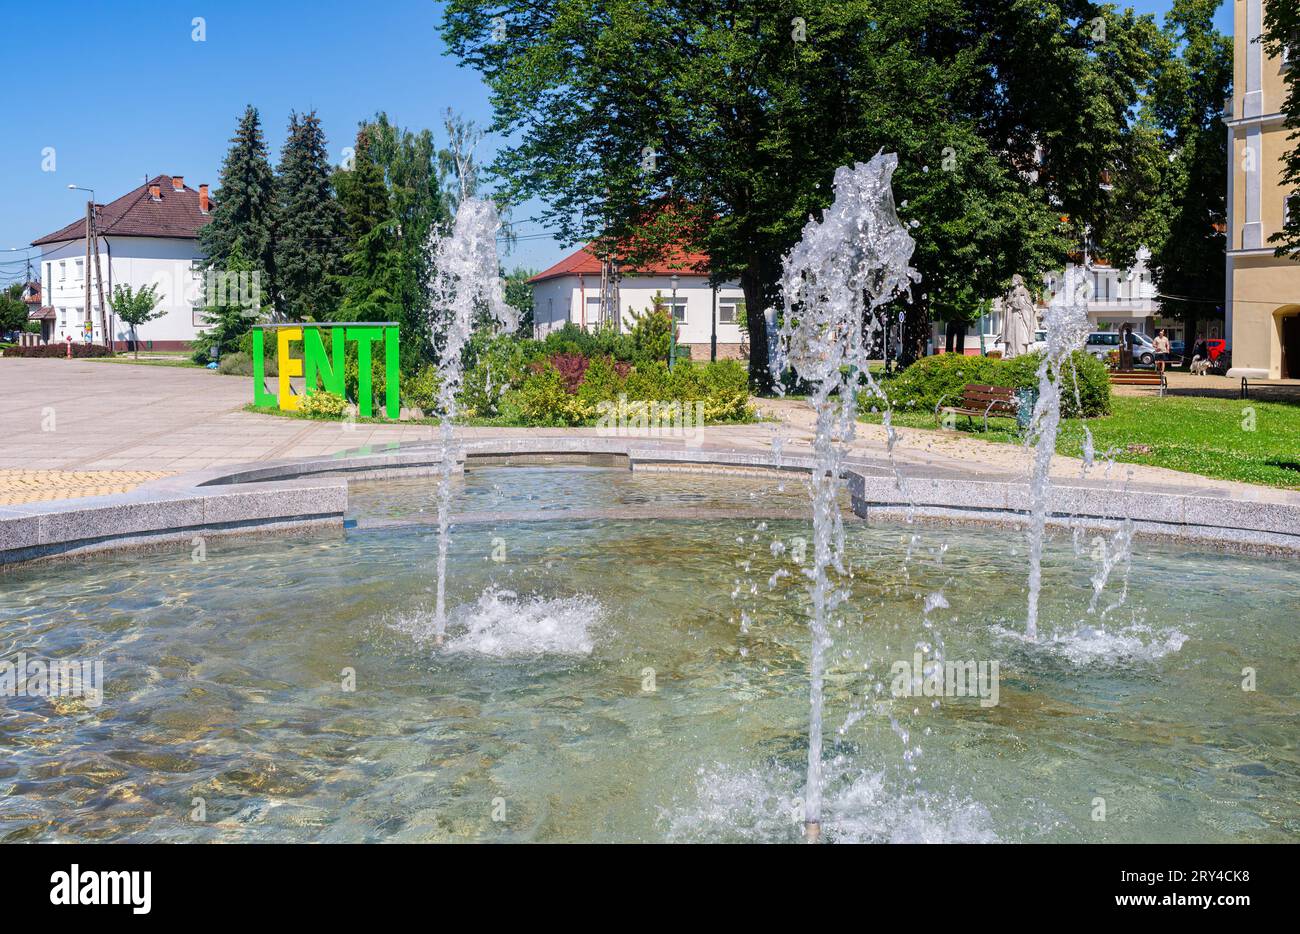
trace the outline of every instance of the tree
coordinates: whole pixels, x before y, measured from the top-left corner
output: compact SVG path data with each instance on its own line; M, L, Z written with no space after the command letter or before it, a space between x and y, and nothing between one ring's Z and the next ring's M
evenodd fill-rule
M0 293L0 333L25 330L27 325L29 312L26 304L21 300L23 289L22 283L13 283Z
M290 320L325 319L332 317L340 299L339 276L342 272L346 242L343 212L334 195L326 141L315 110L300 117L296 112L290 115L288 134L282 150L276 184L277 206L274 230L274 264L276 276L276 308Z
M999 293L1015 271L1031 276L1062 264L1073 233L1060 218L1102 227L1110 207L1098 184L1122 153L1130 115L1151 65L1148 41L1158 34L1153 20L1084 0L1046 0L996 4L976 0L851 0L799 10L780 0L736 0L725 5L659 0L634 5L606 0L450 0L442 32L452 51L483 74L494 93L495 129L516 142L500 151L492 169L512 201L539 195L548 205L542 215L568 240L596 239L627 265L680 241L709 255L714 281L739 280L745 293L751 384L761 392L771 387L765 309L775 306L782 255L797 241L808 216L828 206L834 169L888 149L901 155L894 185L919 238L914 263L925 277L907 309L905 359L918 354L929 331L931 299L971 281L982 298Z
M1290 61L1290 66L1284 73L1286 96L1282 107L1285 127L1290 131L1286 140L1293 145L1284 159L1281 181L1283 185L1290 186L1287 219L1283 229L1272 235L1269 242L1277 244L1276 255L1280 257L1288 256L1300 262L1300 7L1288 0L1273 0L1267 4L1262 40L1269 55Z
M268 297L261 290L243 288L255 270L254 263L245 256L242 241L237 237L231 246L223 272L208 280L212 287L206 290L201 314L206 328L197 335L193 345L193 359L200 364L211 362L210 348L216 346L218 356L238 350L242 338L260 317L266 317L270 308Z
M512 272L504 276L504 300L519 313L519 322L518 333L531 336L534 331L534 309L532 288L528 281L538 271L517 266Z
M1222 105L1232 88L1233 52L1231 39L1214 28L1213 20L1220 0L1176 0L1164 21L1166 55L1154 73L1150 95L1144 102L1139 120L1145 148L1139 164L1122 177L1138 208L1135 236L1146 233L1162 315L1183 320L1189 348L1199 332L1198 321L1222 315L1226 270L1223 258L1226 242L1227 139L1222 126Z
M274 249L275 186L257 110L250 104L244 112L221 169L212 220L200 230L199 241L205 256L205 269L218 270L228 269L230 253L236 241L241 243L244 254L258 275L263 294L276 296Z
M426 129L415 132L398 127L382 112L362 126L367 132L370 158L380 170L389 200L388 214L394 219L401 257L397 283L398 311L395 316L403 329L403 367L408 370L434 358L434 349L428 321L429 289L431 273L428 243L431 230L449 220L447 200L443 190L447 171L445 154L438 150L431 131Z
M337 316L339 320L372 321L399 320L402 316L402 294L405 260L395 218L391 215L388 191L384 183L383 173L371 154L371 132L364 125L357 133L352 169L336 172L335 181L352 246L345 258L347 272L340 280L343 297Z
M113 289L113 296L110 304L117 317L131 329L134 356L138 359L138 341L136 333L138 327L148 322L165 316L166 310L156 310L159 300L156 285L143 286L135 292L129 284L116 284Z

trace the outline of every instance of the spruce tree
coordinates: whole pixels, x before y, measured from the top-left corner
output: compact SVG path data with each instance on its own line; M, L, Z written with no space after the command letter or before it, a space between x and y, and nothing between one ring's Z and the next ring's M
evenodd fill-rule
M382 172L372 156L369 130L363 126L357 134L354 160L351 170L337 172L334 178L351 246L345 257L347 272L338 280L342 290L342 302L335 316L335 320L378 321L395 320L403 324L401 299L403 258L396 220L392 216L389 196Z
M240 240L246 258L261 278L260 287L264 295L275 295L274 236L273 232L275 204L274 181L256 107L249 105L244 112L220 172L218 189L211 222L200 230L199 238L207 269L223 270L227 268L234 243Z
M1284 126L1289 132L1286 140L1292 145L1283 160L1282 183L1289 187L1287 220L1284 228L1270 237L1270 243L1276 244L1276 254L1281 257L1287 256L1300 261L1300 7L1288 0L1272 0L1267 7L1262 39L1266 52L1290 63L1284 72L1286 96L1281 109L1284 116Z
M277 180L277 206L274 242L274 261L276 276L276 308L291 320L330 318L337 308L340 298L338 275L343 272L343 258L346 248L343 210L334 196L326 141L315 110L301 116L291 112L288 134L282 150Z

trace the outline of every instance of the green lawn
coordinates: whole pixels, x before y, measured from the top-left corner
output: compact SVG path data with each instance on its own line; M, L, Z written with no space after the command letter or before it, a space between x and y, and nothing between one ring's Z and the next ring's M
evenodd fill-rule
M1163 467L1220 479L1242 481L1279 487L1300 488L1300 404L1180 396L1152 397L1115 396L1112 400L1112 416L1088 420L1098 456L1111 449L1118 461ZM991 419L989 433L981 432L978 418L973 428L960 416L957 430L991 441L1021 443L1012 419ZM1082 454L1083 421L1065 420L1058 438L1057 453L1076 457ZM933 414L896 413L892 421L898 426L936 428ZM864 417L864 421L880 421L878 414ZM1149 453L1128 446L1142 445L1150 448Z
M188 355L179 353L175 355L170 355L165 358L155 357L142 357L137 359L126 352L114 357L99 357L83 358L96 362L150 366L194 368L202 368L191 359Z

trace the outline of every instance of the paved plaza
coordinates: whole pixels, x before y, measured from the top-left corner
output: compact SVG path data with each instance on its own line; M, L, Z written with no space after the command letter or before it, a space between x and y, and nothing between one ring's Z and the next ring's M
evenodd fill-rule
M80 360L0 358L0 397L0 505L124 492L147 480L201 469L261 461L324 456L367 448L374 450L399 442L435 439L437 428L426 424L352 424L281 417L244 411L251 398L251 379L194 368L137 365ZM1028 457L1022 448L939 431L899 429L892 454L896 462L1019 479L1027 475ZM754 424L706 427L692 442L744 451L771 451L777 438L786 454L805 453L813 431L813 415L805 401L764 399L757 404L765 420ZM1255 499L1261 488L1152 467L1119 463L1111 468L1113 483L1146 483L1183 489L1220 490ZM466 438L599 434L596 429L463 428L457 433ZM884 427L862 424L854 453L883 459L887 453ZM1075 458L1056 457L1051 472L1060 477L1080 477L1081 465Z

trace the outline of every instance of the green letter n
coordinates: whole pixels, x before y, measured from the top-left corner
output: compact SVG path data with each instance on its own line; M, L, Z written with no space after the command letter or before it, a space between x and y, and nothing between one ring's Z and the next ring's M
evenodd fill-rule
M330 354L326 352L321 334L322 328L304 327L304 374L306 394L310 395L316 391L318 373L321 384L325 390L340 396L345 395L344 346L344 330L340 328L330 328L331 343Z

